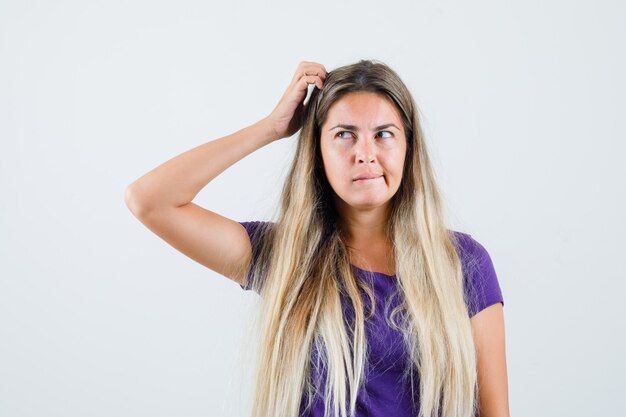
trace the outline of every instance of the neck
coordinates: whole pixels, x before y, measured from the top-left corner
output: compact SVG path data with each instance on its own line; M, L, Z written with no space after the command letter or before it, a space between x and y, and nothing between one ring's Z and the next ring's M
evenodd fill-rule
M342 215L342 226L346 247L351 264L355 265L361 269L380 272L390 275L395 275L395 261L393 253L393 245L387 234L388 217L380 213L378 209L362 211L351 210L348 215Z
M357 209L350 207L338 207L338 211L341 217L344 236L347 245L354 248L361 248L370 245L380 245L388 242L387 228L389 217L389 212L390 204L383 206L365 209Z

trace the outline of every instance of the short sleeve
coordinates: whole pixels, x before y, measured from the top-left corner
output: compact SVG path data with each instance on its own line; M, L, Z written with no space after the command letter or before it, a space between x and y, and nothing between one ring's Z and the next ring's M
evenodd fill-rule
M240 287L245 290L253 290L258 293L259 292L255 285L253 271L258 258L260 247L260 232L266 223L261 221L243 221L245 222L238 222L245 228L250 240L252 253L250 264L247 271L245 284L240 284Z
M464 233L456 232L457 240L459 244L459 251L463 272L465 298L468 309L469 316L471 317L486 308L494 304L500 302L504 307L504 302L501 290L494 266L490 256L486 249L470 235Z

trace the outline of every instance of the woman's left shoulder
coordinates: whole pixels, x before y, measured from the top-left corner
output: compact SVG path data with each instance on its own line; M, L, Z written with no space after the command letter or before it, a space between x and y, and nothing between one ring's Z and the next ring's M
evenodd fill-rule
M486 257L489 257L489 254L484 246L469 233L448 229L448 232L452 242L460 256L464 259L474 260Z
M449 230L451 239L455 246L460 259L463 272L465 294L469 309L470 317L487 307L497 302L504 304L502 293L499 282L492 259L486 248L476 239L470 234L458 231Z

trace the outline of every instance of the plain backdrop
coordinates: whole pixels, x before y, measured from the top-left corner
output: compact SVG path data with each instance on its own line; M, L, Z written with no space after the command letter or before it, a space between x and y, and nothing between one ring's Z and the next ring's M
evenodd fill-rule
M397 71L411 90L418 105L450 227L471 234L491 255L503 293L511 416L619 416L626 407L625 274L623 266L626 202L625 170L626 58L626 5L620 1L366 1L271 2L151 1L3 1L0 8L0 417L246 416L250 402L250 369L242 361L252 353L241 344L255 295L181 254L140 223L124 204L124 189L143 174L184 151L252 124L273 110L301 60L320 62L330 69L365 58L381 60ZM267 219L274 211L296 136L266 146L234 165L199 192L194 202L238 221Z

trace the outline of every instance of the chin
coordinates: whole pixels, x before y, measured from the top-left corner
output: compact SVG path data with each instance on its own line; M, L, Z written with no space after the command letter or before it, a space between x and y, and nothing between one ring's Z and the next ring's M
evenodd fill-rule
M378 208L384 206L391 201L388 199L377 199L367 200L363 200L349 201L348 200L347 205L355 209L371 209Z
M363 210L373 209L385 206L391 202L393 196L383 195L380 192L376 193L356 195L353 193L347 193L343 196L339 196L333 189L334 198L336 206L342 206L345 208Z

